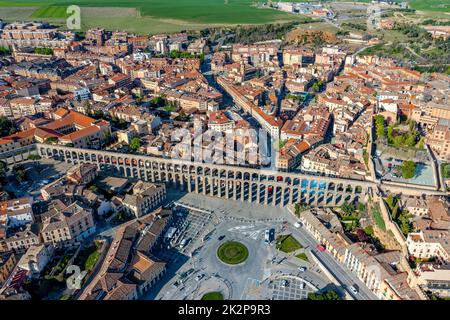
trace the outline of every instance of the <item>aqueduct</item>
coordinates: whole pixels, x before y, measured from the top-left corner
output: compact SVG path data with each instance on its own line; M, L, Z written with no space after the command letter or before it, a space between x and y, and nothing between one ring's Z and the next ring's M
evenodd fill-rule
M152 182L163 182L189 192L201 193L206 195L276 206L284 206L288 204L300 203L316 206L328 206L339 205L348 200L348 202L362 200L368 195L372 193L372 188L376 185L372 182L280 172L225 165L192 162L147 156L127 154L114 152L84 149L44 144L37 144L37 151L40 156L74 164L83 163L89 163L96 164L100 170L109 170L127 177L140 179Z

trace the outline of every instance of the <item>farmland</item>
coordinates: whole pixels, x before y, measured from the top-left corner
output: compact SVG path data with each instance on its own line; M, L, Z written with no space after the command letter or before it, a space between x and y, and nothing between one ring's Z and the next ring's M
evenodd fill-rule
M262 0L132 0L128 1L108 0L0 0L0 18L6 21L21 20L42 20L63 24L67 16L66 9L68 5L79 5L81 9L81 25L84 30L94 27L102 27L112 30L122 30L144 34L148 33L175 32L183 30L196 30L209 27L254 24L276 23L292 21L304 21L305 17L266 8L257 7L256 4L266 2ZM419 10L436 10L443 14L450 11L449 1L433 0L410 0L411 6ZM358 2L367 2L367 0L361 0Z
M83 29L97 26L115 30L120 29L138 33L172 32L189 29L200 29L211 26L223 26L243 24L260 24L293 21L303 21L304 17L266 8L257 8L254 3L263 1L243 0L133 0L125 2L116 0L42 0L34 2L29 0L19 0L11 1L0 0L0 18L10 22L12 18L9 13L13 11L15 19L30 20L36 19L63 23L66 16L66 9L68 5L79 5L81 9L81 21ZM18 14L22 9L26 9L22 15ZM34 8L30 15L29 8Z
M32 13L31 17L34 18L65 18L68 16L66 12L67 8L68 7L62 6L43 6L45 7L41 7Z

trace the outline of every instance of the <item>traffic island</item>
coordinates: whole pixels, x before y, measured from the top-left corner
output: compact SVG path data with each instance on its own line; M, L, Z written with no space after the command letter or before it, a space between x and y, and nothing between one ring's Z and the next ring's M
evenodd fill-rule
M217 256L219 260L226 264L231 265L237 265L243 263L248 257L249 253L247 247L243 244L239 242L235 241L228 241L219 246L217 252Z

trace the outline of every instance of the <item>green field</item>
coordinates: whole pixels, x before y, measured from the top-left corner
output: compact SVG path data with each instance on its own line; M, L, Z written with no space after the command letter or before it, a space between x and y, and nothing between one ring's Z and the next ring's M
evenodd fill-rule
M410 5L413 9L425 11L450 12L450 0L409 0Z
M202 300L224 300L223 297L222 293L218 292L211 292L204 294L201 299Z
M289 253L297 250L303 248L303 246L291 235L282 235L284 236L279 236L277 239L276 248L286 253Z
M44 0L34 2L29 0L4 1L0 0L0 6L7 6L16 7L20 6L29 7L44 7L36 12L35 17L48 18L60 17L63 12L63 7L70 5L78 5L82 7L96 7L135 8L140 11L140 16L162 19L186 21L192 23L223 24L255 24L279 21L293 20L297 16L270 9L261 9L254 6L255 1L251 0L228 0L227 4L225 0L133 0L129 1L107 0ZM261 0L255 2L263 2Z
M240 25L248 25L272 23L279 23L293 21L305 21L305 16L290 14L272 9L255 7L255 3L260 3L264 0L132 0L128 1L108 0L39 0L35 2L28 0L0 0L0 17L6 21L21 20L43 20L56 23L63 23L66 17L65 8L70 5L79 5L81 9L81 24L83 30L94 27L101 27L112 30L121 30L143 34L166 32L176 32L184 30L197 30L209 27ZM22 14L21 9L26 9ZM33 10L30 14L29 8Z
M44 6L46 7L41 7L34 12L31 16L31 17L36 18L65 18L69 16L66 12L67 8L66 6Z
M265 0L131 0L127 1L107 0L0 0L0 18L6 21L25 20L43 20L51 22L64 24L64 20L67 16L65 11L68 5L78 5L82 8L81 21L82 29L86 30L93 27L101 27L111 30L122 30L142 34L151 34L165 32L178 32L184 30L197 30L209 27L274 23L293 21L304 21L305 16L290 14L272 9L256 7L255 4L265 2ZM450 11L450 0L410 0L411 6L416 9L444 14ZM366 2L369 0L360 0L357 2Z

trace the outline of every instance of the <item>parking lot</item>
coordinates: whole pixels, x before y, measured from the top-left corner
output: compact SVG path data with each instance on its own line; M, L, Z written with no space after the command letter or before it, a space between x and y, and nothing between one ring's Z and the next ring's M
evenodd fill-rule
M37 161L28 161L21 163L24 165L28 180L18 184L14 179L11 179L11 183L6 186L6 191L13 193L18 197L29 195L36 197L40 196L40 189L47 184L52 182L66 174L68 170L73 165L68 163L55 161L51 159L41 159Z
M308 293L318 290L304 280L300 278L286 277L281 277L276 279L269 282L268 287L269 291L271 291L271 300L303 300L307 299Z
M156 254L162 259L169 262L175 262L180 258L184 256L191 256L195 244L203 237L211 222L212 214L193 210L180 206L174 206L174 213L175 217L171 226L176 229L176 231L171 239L166 239L167 246Z

